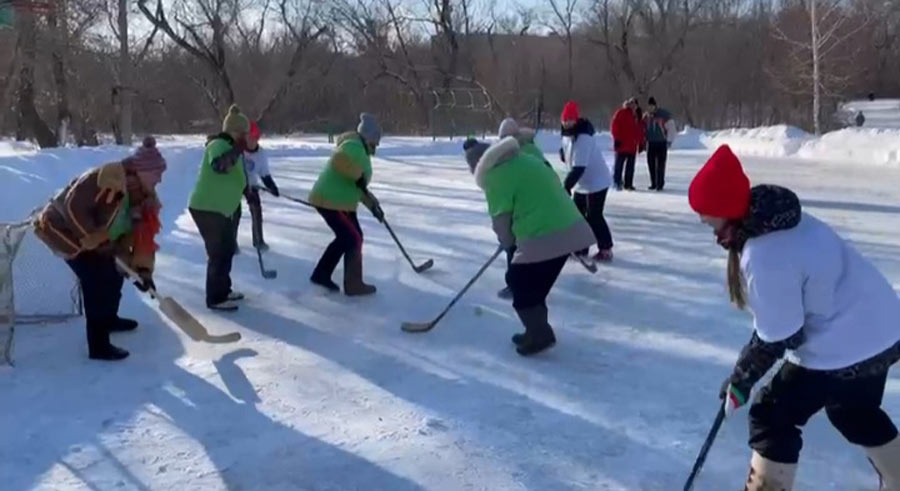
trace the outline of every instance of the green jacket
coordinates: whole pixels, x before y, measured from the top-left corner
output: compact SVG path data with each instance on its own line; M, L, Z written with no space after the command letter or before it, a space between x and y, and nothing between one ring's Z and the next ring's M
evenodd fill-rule
M232 216L239 207L247 182L242 153L234 147L232 138L226 134L220 134L213 138L207 143L199 173L189 204L189 208L201 211L216 212L228 217Z
M539 159L525 152L513 136L502 140L487 150L476 167L475 176L477 184L484 190L495 230L502 245L507 248L516 245L517 249L513 262L518 263L540 262L562 256L585 248L595 243L592 231L561 185L555 172Z
M357 181L363 176L367 184L371 182L373 172L370 157L360 136L355 133L347 133L340 136L337 142L337 147L325 167L321 172L309 196L310 201L315 207L341 211L356 211L361 201L367 201L361 190L357 185Z

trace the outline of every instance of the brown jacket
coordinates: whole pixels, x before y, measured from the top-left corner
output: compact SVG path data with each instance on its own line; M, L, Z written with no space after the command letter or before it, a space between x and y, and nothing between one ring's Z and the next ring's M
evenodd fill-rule
M132 266L152 269L154 257L142 257L138 265L130 256L134 241L131 234L124 236L115 244L110 244L108 235L109 230L121 208L127 191L125 169L119 161L92 169L74 180L51 199L34 221L35 234L55 253L65 259L70 259L88 250L102 250L126 256ZM142 203L132 203L133 208Z

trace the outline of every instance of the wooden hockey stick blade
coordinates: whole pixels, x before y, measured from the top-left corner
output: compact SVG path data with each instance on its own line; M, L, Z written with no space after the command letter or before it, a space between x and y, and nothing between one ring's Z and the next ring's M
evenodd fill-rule
M241 339L241 333L235 332L222 335L212 335L207 330L200 322L176 301L170 297L162 297L158 299L160 311L193 340L200 342L205 342L218 344L235 342Z
M415 267L414 266L414 271L417 273L421 273L430 269L433 267L434 263L432 259L429 259L423 263L422 264Z
M432 322L421 323L405 322L401 324L401 328L403 331L416 333L421 332L425 332L429 331L434 328L436 324L432 320Z

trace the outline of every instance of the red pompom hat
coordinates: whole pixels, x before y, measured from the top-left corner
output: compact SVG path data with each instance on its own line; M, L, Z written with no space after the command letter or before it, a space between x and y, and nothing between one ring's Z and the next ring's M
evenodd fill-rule
M561 117L561 122L569 121L573 121L578 120L580 116L579 112L579 108L577 103L573 101L570 101L565 104Z
M261 135L260 130L256 121L250 121L249 136L253 138L258 140L259 139Z
M699 171L690 184L688 195L690 205L696 213L708 216L736 220L744 218L748 212L750 199L750 182L743 170L740 162L728 145L721 145Z

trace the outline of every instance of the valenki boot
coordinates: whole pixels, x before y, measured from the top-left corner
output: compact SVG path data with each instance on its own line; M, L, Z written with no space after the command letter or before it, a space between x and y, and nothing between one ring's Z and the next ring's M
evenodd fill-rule
M347 254L344 257L344 293L348 296L361 296L374 294L377 290L375 286L364 283L363 279L362 256L358 251L357 253Z
M772 461L765 458L756 452L753 452L748 479L744 489L746 491L791 491L793 486L797 468L797 464L785 464Z
M548 322L548 309L545 305L540 305L517 311L516 312L526 329L525 335L517 335L513 337L513 341L516 345L516 349L517 353L523 356L527 356L539 353L553 346L556 342L555 334Z
M881 484L880 491L900 491L900 437L896 437L890 442L880 447L876 447L866 448L869 459L880 476Z

